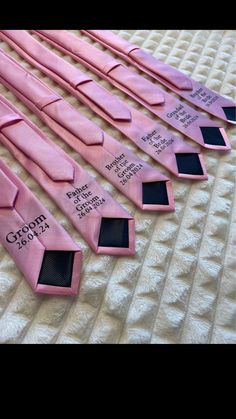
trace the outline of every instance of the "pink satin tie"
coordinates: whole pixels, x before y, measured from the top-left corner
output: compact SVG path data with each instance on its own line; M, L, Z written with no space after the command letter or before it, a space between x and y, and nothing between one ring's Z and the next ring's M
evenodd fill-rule
M166 177L137 157L120 143L104 132L96 125L84 117L74 108L60 96L56 94L47 86L25 69L9 56L0 50L0 80L8 87L37 115L73 148L126 196L134 202L140 208L144 210L163 211L169 211L174 209L174 202L173 193L170 180ZM144 198L143 190L146 188L146 184L153 183L153 197L147 202ZM162 190L166 192L167 198L163 200Z
M123 55L122 58L131 57L138 62L145 62L146 68L153 68L154 64L155 64L157 72L166 80L173 84L177 87L181 89L190 90L192 89L192 84L190 80L182 73L173 67L168 65L163 62L157 60L156 61L154 57L150 57L154 60L149 59L147 54L136 45L130 43L124 39L116 35L112 31L106 30L81 30L81 32L88 36L92 39L100 43L107 48L111 50L119 56Z
M68 234L49 212L14 173L0 160L0 241L9 253L33 290L38 293L62 295L76 295L78 290L82 259L82 255L80 247L74 242Z
M227 99L198 82L192 79L183 73L171 66L162 62L137 46L132 44L110 31L106 30L83 30L83 32L94 40L100 42L104 47L108 48L113 52L133 65L143 71L174 92L196 106L221 119L234 124L236 123L236 104L231 100Z
M134 218L126 211L83 169L61 149L44 135L31 121L2 96L0 96L0 141L35 179L57 204L96 253L101 254L124 255L133 255L135 250ZM11 123L5 122L10 119Z
M174 97L139 75L133 72L118 61L107 54L75 36L71 33L64 31L55 31L41 30L35 32L44 39L61 50L68 53L79 62L86 66L92 71L118 88L139 102L149 110L167 123L199 144L207 148L219 150L227 150L231 148L230 144L225 131L221 125L207 118L183 102ZM150 104L148 98L144 98L146 87L148 92L151 84L153 91L156 95L158 101L161 94L165 100L156 105ZM134 73L137 86L133 83ZM142 90L142 95L139 94Z
M25 31L16 31L4 31L4 38L22 57L38 68L66 89L94 111L132 140L135 144L178 177L189 178L195 180L207 179L207 174L203 158L200 152L172 134L163 127L157 124L147 116L123 102L95 82L85 74L63 59L45 47ZM114 144L114 140L110 137L110 141Z

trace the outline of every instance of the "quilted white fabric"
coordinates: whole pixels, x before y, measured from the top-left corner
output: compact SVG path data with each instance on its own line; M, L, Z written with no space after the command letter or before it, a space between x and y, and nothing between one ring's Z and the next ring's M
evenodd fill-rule
M139 211L123 196L45 126L4 87L0 85L0 92L29 116L36 124L77 161L83 165L125 208L135 215L136 227L137 254L134 258L102 256L95 255L57 207L1 145L0 156L21 178L82 247L84 254L83 269L80 292L76 298L35 295L29 287L5 250L0 246L0 343L81 343L236 343L236 206L235 195L236 129L228 127L227 131L232 143L232 152L225 154L203 150L210 180L202 182L192 182L173 179L176 212L167 214L151 214ZM229 98L236 99L236 31L208 30L127 30L116 32L152 53L157 57L182 70L210 88ZM83 106L74 98L34 68L34 73L60 93L78 109L155 167L166 173L164 169L138 149L126 138ZM143 107L101 80L100 83L142 111L148 113ZM0 43L1 47L28 68L33 69L4 43ZM64 57L69 61L75 63L72 59Z

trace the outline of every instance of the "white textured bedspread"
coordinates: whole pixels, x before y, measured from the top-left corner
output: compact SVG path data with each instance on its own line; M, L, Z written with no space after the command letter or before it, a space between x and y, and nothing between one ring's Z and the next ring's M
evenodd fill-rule
M82 247L84 256L80 293L74 298L36 295L30 288L6 251L0 245L0 343L201 343L236 343L236 212L235 189L236 165L236 128L228 127L227 132L232 142L232 152L227 154L204 150L204 154L209 177L209 181L197 182L175 180L172 175L176 207L176 212L167 214L142 213L44 125L4 87L0 85L0 92L23 111L58 144L80 163L128 210L135 215L137 252L134 258L103 256L97 256L89 248L86 243L54 203L0 144L0 156L20 177ZM208 30L126 30L115 32L139 45L159 58L177 67L212 89L229 98L236 99L236 31ZM60 93L78 109L163 173L167 172L122 135L83 106L73 97L34 68L33 72ZM101 84L139 109L147 113L144 108L101 80ZM28 68L32 68L4 43L0 42L0 46ZM87 72L81 65L75 65ZM67 57L70 62L75 62Z

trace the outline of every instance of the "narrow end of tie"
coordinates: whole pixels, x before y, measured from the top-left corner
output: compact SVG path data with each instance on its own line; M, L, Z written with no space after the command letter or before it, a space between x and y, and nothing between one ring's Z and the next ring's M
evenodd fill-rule
M236 124L236 106L232 106L228 107L222 107L223 110L227 119L227 122L231 123Z
M154 182L149 182L143 183L142 188L142 200L144 209L156 211L170 211L174 210L174 202L172 188L170 181L158 181Z
M175 153L176 160L178 171L179 177L188 178L198 180L204 180L208 178L203 158L200 153Z
M37 285L36 291L44 293L70 295L74 295L75 291L72 286L73 272L75 255L76 251L63 251L45 250L44 257L42 263Z
M0 181L0 208L10 209L14 209L18 194L18 190L17 187L13 188L13 187L6 190L1 190L1 178Z
M205 146L207 148L222 150L229 150L231 147L226 133L224 129L225 128L215 127L200 127L200 128Z

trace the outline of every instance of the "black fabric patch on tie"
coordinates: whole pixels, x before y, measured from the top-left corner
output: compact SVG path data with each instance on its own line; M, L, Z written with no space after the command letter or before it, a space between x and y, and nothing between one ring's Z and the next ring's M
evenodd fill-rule
M70 251L45 251L41 269L38 281L39 285L40 284L63 287L70 287L71 285L73 268L74 258L74 253L76 252Z
M129 248L129 238L128 219L118 218L102 218L99 238L98 247L112 247Z
M226 116L227 120L236 122L236 107L234 106L230 107L222 107L223 110Z
M200 127L203 137L205 144L215 145L220 146L224 146L226 145L223 137L218 127Z
M201 164L198 153L176 153L176 159L178 168L178 172L184 174L199 175L203 175L203 172Z
M156 181L158 182L153 182L143 183L143 204L162 205L169 205L168 195L167 192L166 181Z

